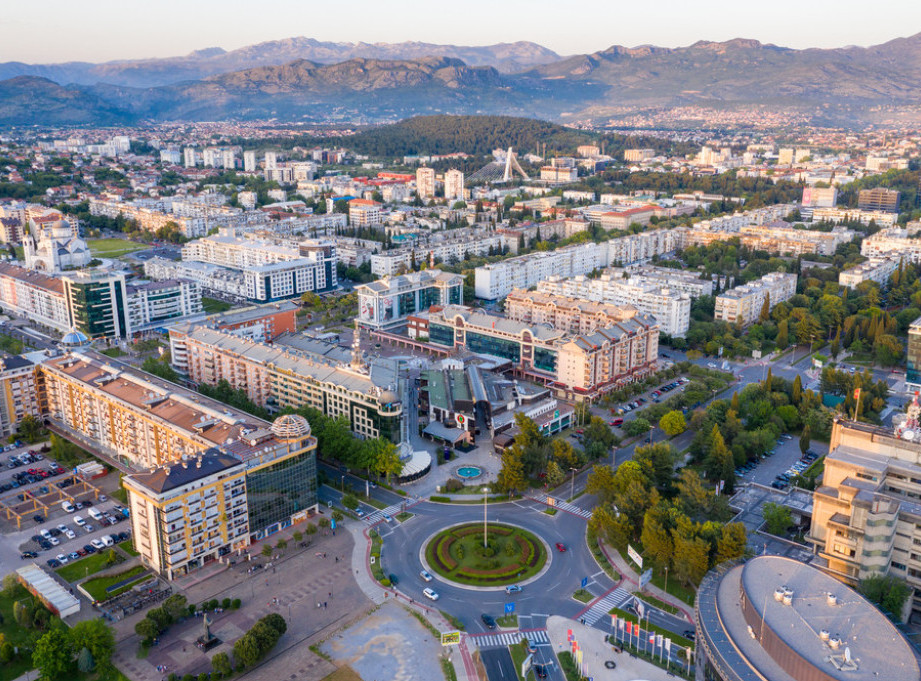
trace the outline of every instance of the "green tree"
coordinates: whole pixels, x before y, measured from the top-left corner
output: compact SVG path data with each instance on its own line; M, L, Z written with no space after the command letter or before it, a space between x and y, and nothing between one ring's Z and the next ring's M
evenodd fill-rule
M50 681L61 678L70 672L73 656L73 650L67 633L61 626L54 626L37 640L33 650L32 661L33 665L40 671L42 679Z
M674 549L671 536L660 518L661 512L654 509L648 509L644 516L642 532L640 538L644 551L644 555L649 557L656 565L664 567L668 566Z
M672 530L674 549L672 560L673 575L681 583L687 586L697 585L706 573L709 567L709 546L706 541L694 535L693 526L687 520L679 523L678 527Z
M565 479L565 475L558 463L552 459L547 465L546 476L546 481L549 488L553 489L559 486Z
M115 641L112 629L106 625L103 620L97 618L76 623L70 630L70 637L74 650L88 649L97 668L102 672L106 672L111 669L111 657L115 648Z
M45 436L46 431L42 422L31 414L26 414L20 421L17 427L18 436L27 443L35 443Z
M885 612L889 613L896 619L900 619L903 607L911 592L910 588L905 581L892 575L875 574L860 581L858 589L867 599L876 604Z
M285 634L287 630L287 624L284 618L279 613L270 613L261 619L273 629L276 631L279 637Z
M775 341L777 346L781 350L785 350L789 345L789 325L788 320L784 319L778 323L778 329Z
M268 544L264 544L261 553L264 557L269 557L273 554L273 550L271 546Z
M649 431L652 425L645 418L639 417L633 420L627 421L623 426L623 430L628 436L633 437L641 435Z
M174 621L178 621L188 614L188 602L186 597L181 594L173 594L164 601L161 607L171 616Z
M505 450L501 459L501 468L497 477L496 487L503 492L510 493L515 490L521 490L525 489L527 482L524 473L524 468L521 456L514 446Z
M811 442L811 429L809 425L803 426L803 429L799 441L799 446L801 453L805 455L808 450L809 450Z
M663 415L659 422L659 426L669 437L673 437L682 433L686 430L687 426L685 418L682 412L677 410L673 410Z
M788 507L771 502L768 502L762 506L762 515L765 521L766 530L771 534L779 536L785 535L787 531L793 524L792 515Z
M359 505L359 501L352 493L347 493L342 497L341 502L343 506L351 510L357 509Z
M791 400L794 405L800 405L802 398L802 382L801 378L798 373L794 378L791 395Z
M219 652L213 656L211 660L212 668L219 678L225 678L230 676L233 671L229 656L224 652Z
M741 557L745 554L747 543L747 538L746 529L743 523L737 522L724 524L721 529L721 533L718 541L716 555L714 561L714 565L730 560Z
M709 452L705 461L706 469L711 480L724 480L728 491L732 490L735 478L734 471L735 465L732 453L726 445L718 426L714 425L711 434L711 443Z
M764 323L770 319L770 312L771 308L770 301L770 292L765 297L764 301L761 308L759 318L759 322Z
M77 665L80 672L87 674L95 670L95 663L92 655L89 649L83 646L80 651L77 658Z

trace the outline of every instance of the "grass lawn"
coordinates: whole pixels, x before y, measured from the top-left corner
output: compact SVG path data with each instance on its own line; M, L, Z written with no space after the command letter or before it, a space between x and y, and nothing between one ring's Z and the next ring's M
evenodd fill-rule
M678 614L679 610L674 606L658 599L653 596L635 591L634 595L635 595L646 603L671 614Z
M696 591L682 585L675 579L669 579L666 592L671 594L691 606L693 606L695 601ZM653 577L651 583L665 591L665 580L664 573L654 571Z
M101 351L101 354L103 354L113 358L118 358L123 356L127 354L118 347L113 347Z
M0 624L0 631L8 642L15 646L22 647L27 646L30 638L34 630L22 628L17 625L13 615L13 603L19 600L32 598L22 586L17 586L12 596L8 597L4 594L0 594L0 612L3 618ZM0 666L0 681L10 681L17 678L32 668L31 655L28 653Z
M91 252L94 257L101 257L116 258L135 251L149 248L148 244L142 244L122 239L112 238L102 238L100 239L92 239L86 240Z
M499 586L525 580L540 571L547 559L546 553L540 541L532 534L520 528L494 523L488 527L488 546L484 547L483 527L476 523L469 523L442 531L430 540L425 548L426 557L432 570L449 580L465 584L484 586Z
M322 679L322 681L362 681L361 677L348 666L347 665L338 669Z
M414 516L414 514L407 512L401 512L395 516L398 522L404 522Z
M87 591L96 601L103 601L125 592L135 583L148 575L147 569L142 566L137 566L122 573L109 576L101 577L89 580L82 584L83 589ZM107 593L106 589L117 583L127 580L133 578L132 581L113 591Z
M131 556L138 556L139 552L135 550L131 538L125 541L118 544L117 545L120 549L126 553Z
M525 681L525 678L521 674L521 670L522 664L527 657L527 642L523 640L521 642L508 646L513 662L517 676L520 681ZM533 672L529 671L528 674L527 679L533 679Z
M112 498L116 499L124 504L127 504L127 491L123 487L119 486L119 487L108 495Z
M202 305L205 312L209 314L214 314L224 312L231 309L232 305L224 301L213 298L202 296Z
M550 516L554 516L558 513L558 509L554 508L548 508L543 511L543 513Z
M387 508L388 504L385 503L371 497L362 497L361 501L380 510Z
M514 614L510 614L500 617L496 618L497 625L503 628L518 628L518 616Z
M583 603L587 603L594 599L592 594L586 590L580 588L572 594L572 598Z
M69 563L56 570L57 574L68 582L73 583L78 581L89 575L94 574L110 566L107 561L107 552L99 552ZM115 562L113 565L123 562L125 560L115 551Z

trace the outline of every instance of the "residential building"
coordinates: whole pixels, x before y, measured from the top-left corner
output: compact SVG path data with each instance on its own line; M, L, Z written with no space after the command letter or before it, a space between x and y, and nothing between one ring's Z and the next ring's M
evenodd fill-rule
M578 181L578 170L574 167L550 166L543 166L540 170L540 181L550 184L564 184Z
M435 173L434 169L427 167L420 167L416 172L416 191L419 198L424 200L435 196Z
M631 163L641 162L653 158L655 155L655 149L628 149L624 150L624 162Z
M349 210L349 224L353 227L363 227L376 226L382 224L381 211L381 205L373 200L361 199L353 199L348 202Z
M598 328L605 327L632 318L639 313L635 307L588 301L535 291L515 289L505 299L504 313L507 319L528 324L545 324L563 332L575 334L591 332Z
M346 365L279 343L270 345L252 340L230 332L203 327L190 329L184 339L186 372L191 382L213 385L224 379L235 389L242 389L255 403L274 411L289 407L311 406L332 418L343 416L347 418L354 433L363 438L382 438L399 443L402 402L389 387L375 384L369 374L355 363Z
M160 281L127 285L128 328L133 332L160 325L173 319L202 313L201 288L197 282L186 279L169 279Z
M197 282L202 290L230 296L242 300L246 300L248 296L248 287L246 278L241 271L204 263L192 261L174 261L159 257L154 257L144 262L145 275L153 280L176 279L181 278Z
M912 612L921 611L921 555L917 551L921 511L921 446L918 442L920 408L916 397L905 414L897 416L895 428L884 428L837 418L833 425L828 455L824 458L824 470L821 483L814 492L812 522L807 539L828 572L853 585L874 574L889 574L904 580L913 591Z
M464 200L465 196L464 187L464 172L455 169L451 169L446 172L444 177L445 193L446 200L451 201Z
M20 421L26 416L31 416L41 420L42 416L36 381L37 372L34 357L25 356L7 356L0 359L0 434L5 438L15 432Z
M601 227L606 230L616 229L619 230L627 230L631 225L636 224L643 226L648 225L656 210L654 206L644 206L640 207L631 207L610 211L601 215L598 222Z
M713 294L713 280L709 277L701 278L701 272L690 270L680 270L646 264L630 266L626 268L611 268L602 273L602 278L608 274L613 279L628 279L631 284L642 285L653 285L657 287L688 294L692 298Z
M869 258L892 257L915 263L921 262L921 239L917 238L919 231L917 227L910 229L904 229L895 227L881 230L864 238L861 244L861 255Z
M898 215L894 213L874 210L866 210L839 207L835 208L816 208L813 212L813 222L825 222L838 223L846 221L856 221L863 225L869 225L871 222L882 228L892 227L896 225Z
M384 251L370 256L371 272L379 276L392 276L409 271L424 263L446 263L451 264L459 262L470 256L480 257L500 253L505 245L506 237L505 233L485 232L472 233L468 230L453 230L446 233L447 238L439 239L434 238L420 240L409 247ZM458 231L457 237L453 238L453 231Z
M28 319L36 325L60 332L66 333L72 325L63 283L60 279L41 272L26 269L17 265L0 261L0 306L6 311Z
M758 319L765 301L768 301L769 309L790 298L796 293L797 275L775 272L766 275L759 279L724 292L716 297L714 315L716 320L724 321L731 324L738 323L749 325Z
M908 331L907 353L906 364L906 389L910 391L921 390L921 316L910 324Z
M254 172L258 169L258 164L255 150L249 150L243 152L243 168L245 172Z
M385 329L403 324L408 316L428 309L434 305L463 305L463 276L438 270L426 270L393 277L388 277L354 287L358 297L358 316L356 320L359 325L374 329Z
M565 239L587 230L590 224L587 220L576 218L567 218L567 219L544 222L526 222L507 227L498 228L495 232L505 237L503 246L507 246L511 253L517 254L522 247L528 248L536 241L547 240L552 238Z
M874 187L876 188L861 190L858 195L858 209L865 211L899 213L900 192L882 187Z
M131 330L127 304L128 298L124 273L99 270L83 270L63 275L61 279L64 287L64 294L72 327L82 332L89 338L124 338L130 336Z
M875 281L883 287L887 286L892 275L899 267L899 259L892 257L887 258L875 258L859 264L854 267L842 271L839 275L839 285L854 289L861 283L865 281Z
M200 154L196 148L192 147L185 147L183 150L183 165L187 168L193 168L197 166L201 159Z

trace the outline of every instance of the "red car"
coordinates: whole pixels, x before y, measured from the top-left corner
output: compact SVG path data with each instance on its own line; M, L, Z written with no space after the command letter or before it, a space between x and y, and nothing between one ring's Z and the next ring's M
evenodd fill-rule
M555 546L559 553L560 552L566 552L566 547L563 543L557 542Z

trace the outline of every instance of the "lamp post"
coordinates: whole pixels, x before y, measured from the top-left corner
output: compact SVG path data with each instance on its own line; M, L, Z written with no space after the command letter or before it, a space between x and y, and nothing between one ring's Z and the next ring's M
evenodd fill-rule
M342 474L340 483L341 491L344 495L344 474L343 476Z
M570 467L571 472L572 470L571 481L571 487L570 502L571 502L574 496L574 475L577 469L578 468Z
M488 505L487 498L488 488L484 486L482 489L484 496L484 548L487 548L488 544L487 543L487 509Z
M668 572L668 568L666 565L665 570L665 586L664 590L667 594L667 588Z

